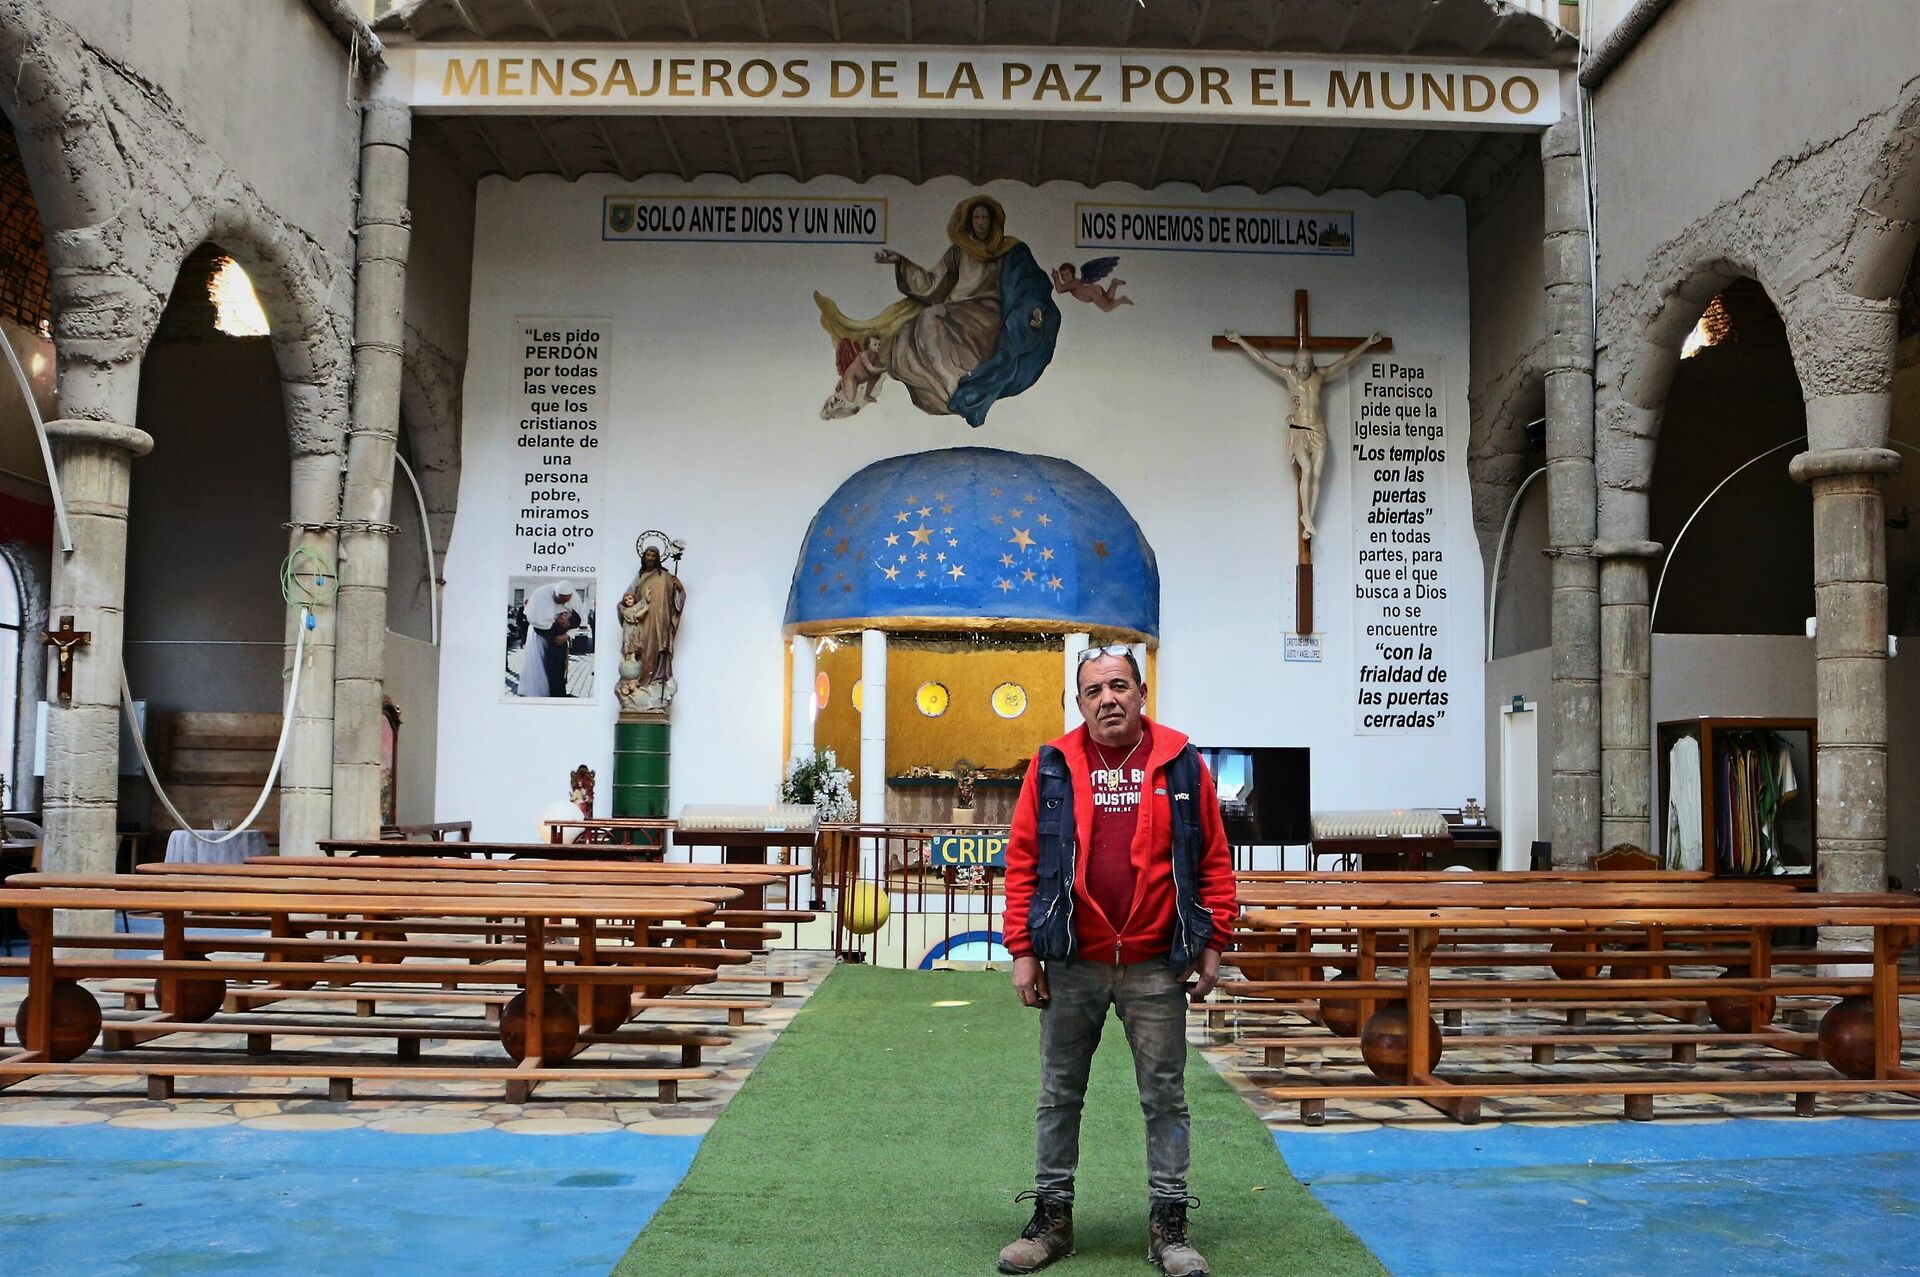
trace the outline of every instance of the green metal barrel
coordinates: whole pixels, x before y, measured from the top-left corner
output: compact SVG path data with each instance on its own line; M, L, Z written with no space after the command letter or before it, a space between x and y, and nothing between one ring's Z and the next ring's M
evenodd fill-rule
M616 723L614 763L613 815L620 817L662 817L667 816L670 743L670 724L663 721L620 721Z

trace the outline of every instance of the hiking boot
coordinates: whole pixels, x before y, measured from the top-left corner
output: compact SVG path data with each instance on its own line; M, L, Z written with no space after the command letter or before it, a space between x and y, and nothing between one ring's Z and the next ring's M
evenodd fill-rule
M1014 1274L1033 1273L1074 1252L1072 1205L1070 1199L1028 1191L1018 1196L1016 1202L1031 1199L1035 1202L1033 1215L1018 1239L1006 1246L999 1254L998 1269L1001 1273Z
M1190 1198L1153 1203L1150 1208L1148 1261L1157 1265L1167 1277L1207 1277L1210 1271L1204 1258L1189 1242L1186 1217L1189 1207L1198 1203Z

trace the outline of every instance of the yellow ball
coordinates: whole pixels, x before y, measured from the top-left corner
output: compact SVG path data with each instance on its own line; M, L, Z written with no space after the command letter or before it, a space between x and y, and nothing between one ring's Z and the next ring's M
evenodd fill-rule
M854 886L842 903L842 918L847 930L858 935L872 935L884 925L890 915L890 906L887 896L875 883L860 882Z

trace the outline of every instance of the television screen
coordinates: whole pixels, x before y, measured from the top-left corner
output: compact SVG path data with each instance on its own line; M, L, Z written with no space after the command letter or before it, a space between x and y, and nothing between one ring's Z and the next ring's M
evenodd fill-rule
M1310 750L1305 747L1200 747L1200 754L1214 777L1229 842L1245 846L1299 846L1311 841Z

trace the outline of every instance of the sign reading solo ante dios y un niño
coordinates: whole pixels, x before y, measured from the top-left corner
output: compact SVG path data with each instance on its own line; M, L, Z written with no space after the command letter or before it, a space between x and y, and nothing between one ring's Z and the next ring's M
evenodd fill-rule
M385 52L404 103L424 112L771 114L785 116L935 114L1158 119L1200 118L1230 122L1370 124L1391 127L1546 128L1560 117L1559 72L1546 67L1204 52L1146 54L1057 50L914 50L910 48L580 45L396 45Z

